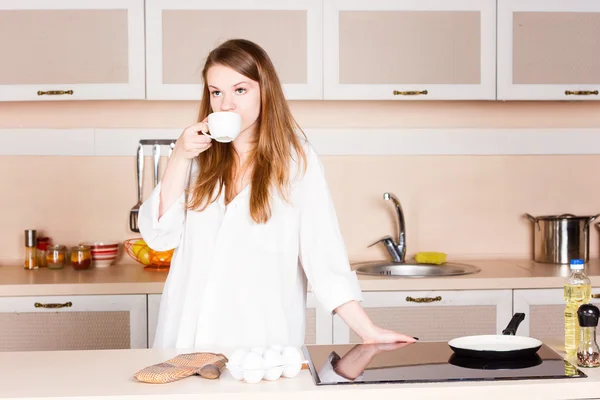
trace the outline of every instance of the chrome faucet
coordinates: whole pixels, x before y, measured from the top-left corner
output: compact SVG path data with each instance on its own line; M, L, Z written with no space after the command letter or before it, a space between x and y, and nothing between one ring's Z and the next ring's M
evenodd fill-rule
M405 227L404 214L400 202L394 194L388 192L384 192L383 199L393 201L396 209L398 220L398 235L397 244L391 236L386 236L380 239L368 246L369 247L381 242L385 245L392 258L394 263L405 263L406 248Z

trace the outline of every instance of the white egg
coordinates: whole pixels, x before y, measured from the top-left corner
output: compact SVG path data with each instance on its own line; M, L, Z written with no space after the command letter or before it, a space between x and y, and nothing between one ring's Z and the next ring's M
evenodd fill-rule
M265 374L263 379L271 381L279 379L282 374L283 370L283 359L282 355L278 352L272 349L267 349L263 355L264 361L264 366L266 370Z
M288 378L292 378L298 375L302 367L302 362L303 360L302 355L299 349L295 347L291 346L287 346L283 348L282 353L284 368L282 373L284 377Z
M238 366L229 366L228 369L233 378L240 381L244 379L244 371Z
M244 359L248 352L244 349L239 348L241 349L236 349L231 355L229 358L229 364L236 366L241 366Z
M242 364L243 372L243 378L245 382L250 383L256 383L262 380L264 373L264 360L260 354L251 351L246 354Z
M266 348L258 346L251 349L251 352L254 352L262 356Z
M270 350L273 350L279 353L283 350L283 346L275 344L269 347Z
M276 351L271 349L267 349L263 354L264 364L266 368L270 368L275 366L279 366L283 365L283 357L280 353Z
M244 377L244 381L248 383L257 383L261 381L264 375L264 371L261 369L262 370L244 371L243 375Z
M244 359L242 363L242 367L245 371L252 370L259 370L263 369L264 360L261 355L258 354L254 352L248 352L244 358Z
M302 363L298 363L296 364L292 364L285 367L282 372L283 376L287 378L293 378L298 375L302 367Z
M283 358L283 363L287 365L290 364L301 363L302 359L302 355L299 349L295 347L291 346L285 346L282 351L281 354Z
M283 367L279 366L280 367L275 367L267 369L264 374L263 379L270 381L274 381L278 379L282 376L283 371Z

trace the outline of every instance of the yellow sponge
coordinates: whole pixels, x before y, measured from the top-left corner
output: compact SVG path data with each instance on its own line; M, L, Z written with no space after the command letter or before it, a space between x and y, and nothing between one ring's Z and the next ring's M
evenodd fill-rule
M435 264L440 265L445 263L447 259L447 254L440 252L420 252L415 255L415 259L418 263L431 264Z

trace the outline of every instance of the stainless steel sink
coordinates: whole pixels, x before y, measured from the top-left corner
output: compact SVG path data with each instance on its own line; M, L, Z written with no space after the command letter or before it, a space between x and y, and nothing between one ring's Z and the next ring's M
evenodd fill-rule
M466 264L448 262L442 265L430 264L420 264L415 261L409 261L405 263L396 263L388 261L374 261L372 262L362 262L352 264L352 268L359 274L381 276L412 278L452 276L477 273L481 270L474 266Z

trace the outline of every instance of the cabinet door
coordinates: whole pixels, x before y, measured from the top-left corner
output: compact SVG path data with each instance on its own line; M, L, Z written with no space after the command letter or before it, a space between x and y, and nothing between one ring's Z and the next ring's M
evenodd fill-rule
M324 99L381 99L410 100L463 99L495 99L495 0L370 0L324 0Z
M520 335L529 336L540 339L560 339L564 338L564 315L565 305L563 289L529 289L525 290L514 290L514 311L525 313L526 317L519 327L518 334ZM592 291L592 303L600 304L600 288L594 288Z
M363 292L364 299L362 306L375 324L381 327L414 336L426 341L446 341L457 337L482 334L499 334L506 327L512 316L512 290L470 290L466 291L399 292ZM352 331L337 314L334 318L334 343L362 343L361 338Z
M158 316L162 294L148 294L147 300L148 308L148 348L152 348L153 346L156 330L158 320Z
M146 295L106 295L104 296L51 296L29 297L8 297L0 298L0 351L68 350L113 349L147 348L147 338Z
M66 0L47 1L43 0L0 0L0 51L2 58L0 65L0 101L120 99L143 99L145 95L144 50L144 0L90 0L86 1Z
M306 320L305 344L332 344L332 316L321 308L318 304L315 297L312 293L307 293ZM158 319L158 314L160 303L161 295L157 294L150 294L148 297L148 341L149 347L152 347L156 330L156 326Z
M148 90L148 99L168 99L199 100L202 95L202 70L206 57L211 50L228 39L241 38L255 42L265 49L274 64L288 99L322 99L322 6L320 0L232 0L224 2L204 0L147 0L146 19Z
M533 0L498 0L498 100L600 100L600 2L593 0L571 0L565 1Z

